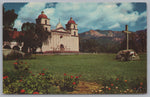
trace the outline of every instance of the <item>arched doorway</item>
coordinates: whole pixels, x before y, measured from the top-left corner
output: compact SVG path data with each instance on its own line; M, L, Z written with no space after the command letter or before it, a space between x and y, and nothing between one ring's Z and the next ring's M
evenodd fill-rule
M12 48L8 45L6 45L2 48L6 49L10 49Z
M61 52L65 50L64 45L62 43L60 46L60 50Z
M14 46L13 49L13 50L17 50L20 51L20 48L18 46Z

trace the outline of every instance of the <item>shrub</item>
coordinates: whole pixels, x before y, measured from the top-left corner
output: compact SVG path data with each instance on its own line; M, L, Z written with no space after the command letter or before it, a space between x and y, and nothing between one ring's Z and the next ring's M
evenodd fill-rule
M61 91L73 91L79 83L79 77L77 76L75 77L71 75L72 76L70 76L65 73L64 74L64 79L62 82L61 80L59 86Z
M53 75L48 72L47 72L43 70L44 71L40 71L42 72L38 74L33 74L30 70L29 75L30 76L24 77L20 77L20 79L18 79L15 81L11 83L9 83L10 81L9 82L9 77L6 79L4 75L3 82L4 82L3 89L4 90L3 93L6 94L54 94L63 93L61 92L60 92L58 87L57 86L58 82L56 85L56 81L53 76Z
M6 49L10 49L12 48L8 45L6 45L2 48Z
M142 93L146 93L147 88L146 85L146 79L144 78L138 79L140 78L129 80L129 81L125 79L122 78L124 77L119 77L121 78L111 79L113 78L106 80L108 79L103 79L102 83L102 87L101 87L97 89L92 91L93 94L129 94Z
M25 59L36 59L36 56L34 56L30 53L25 53L24 57L22 58Z
M13 63L14 67L17 73L18 72L21 76L26 76L24 75L28 74L30 66L29 65L27 62L23 62L23 61L17 59L17 61Z
M23 53L19 51L14 50L10 50L10 53L6 55L3 54L3 59L6 60L10 60L14 59L23 58L24 57L24 53Z
M36 56L34 56L30 53L26 53L16 50L8 49L4 49L3 52L3 58L4 60L8 60L21 59L36 59Z
M19 51L21 49L17 46L15 46L14 45L13 50L15 50Z

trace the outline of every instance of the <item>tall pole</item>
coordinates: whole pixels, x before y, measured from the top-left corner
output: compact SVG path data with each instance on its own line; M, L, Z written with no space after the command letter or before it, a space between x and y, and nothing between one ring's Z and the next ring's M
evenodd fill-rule
M127 51L129 48L129 37L127 32Z
M128 31L128 25L125 25L125 31L122 32L128 35L126 36L127 38L127 51L129 48L129 34L132 33Z
M128 25L126 25L126 29L125 29L127 32L127 51L129 48L129 41L128 30Z

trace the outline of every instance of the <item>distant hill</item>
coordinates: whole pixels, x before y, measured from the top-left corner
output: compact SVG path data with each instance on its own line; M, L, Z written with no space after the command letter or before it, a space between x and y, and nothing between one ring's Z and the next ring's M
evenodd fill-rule
M127 48L126 47L126 41L123 39L127 39L124 37L126 37L124 33L121 31L104 30L90 30L79 34L80 40L80 51L87 52L95 52L96 49L96 52L116 52L120 50L121 49ZM147 30L145 29L146 30L141 30L134 32L131 34L130 35L131 42L130 43L131 46L129 46L135 49L139 49L136 51L142 52L140 51L144 52L143 51L145 52L146 48L146 41L145 37L147 37ZM91 48L92 50L88 49ZM136 44L138 45L135 45Z
M118 31L106 30L89 30L91 31L87 31L79 34L80 39L90 39L105 38L110 38L110 36L112 40L113 39L115 41L119 41L123 40L123 39L125 36L124 32L123 34L122 31ZM132 33L134 33L138 35L142 32L142 33L146 33L147 31L147 29L143 30L140 30Z
M114 40L115 41L119 41L123 39L124 35L125 34L121 32L123 31L119 31L105 30L89 30L91 31L87 31L79 34L80 39L92 39L105 38L110 38Z

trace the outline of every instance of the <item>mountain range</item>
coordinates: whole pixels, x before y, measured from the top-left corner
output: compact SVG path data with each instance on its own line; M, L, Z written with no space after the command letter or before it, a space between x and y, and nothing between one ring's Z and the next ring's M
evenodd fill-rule
M121 32L123 31L119 31L105 30L90 30L79 34L80 39L91 39L106 38L110 38L114 40L115 41L119 41L123 40L124 36L125 38L125 33ZM143 30L140 30L132 33L138 34L137 35L141 32L146 33L147 31L147 29Z
M115 53L121 50L126 49L126 37L125 33L124 33L121 31L104 30L103 30L90 30L79 34L80 42L80 51L83 52L100 52ZM141 30L134 32L133 31L130 35L129 33L129 45L130 49L134 49L137 52L146 52L147 40L147 29L143 30Z

